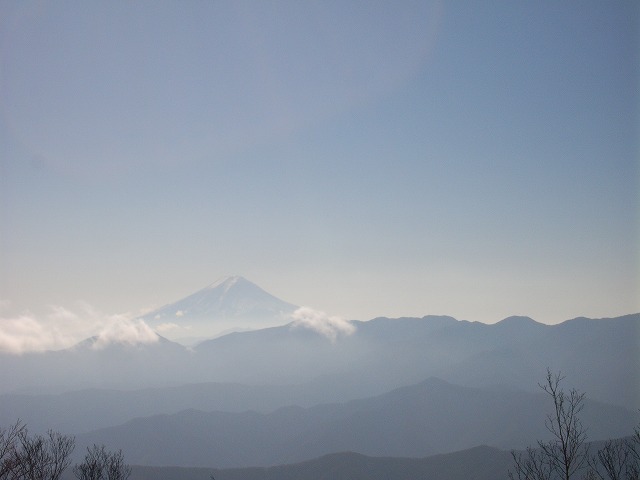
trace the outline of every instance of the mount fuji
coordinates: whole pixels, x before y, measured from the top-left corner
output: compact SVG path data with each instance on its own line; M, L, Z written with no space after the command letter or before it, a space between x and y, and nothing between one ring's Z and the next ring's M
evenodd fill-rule
M236 331L250 330L281 325L290 321L290 316L298 307L275 297L241 276L230 276L221 279L189 296L155 310L141 317L148 325L162 335L172 340L188 344L194 344L201 340Z

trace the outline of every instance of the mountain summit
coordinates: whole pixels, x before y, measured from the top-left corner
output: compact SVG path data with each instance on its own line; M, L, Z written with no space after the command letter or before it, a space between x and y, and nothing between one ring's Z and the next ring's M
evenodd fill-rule
M149 325L168 338L185 341L192 343L200 339L209 338L225 333L281 325L289 321L289 317L298 307L277 298L241 276L229 276L222 279L182 299L151 312L141 318Z

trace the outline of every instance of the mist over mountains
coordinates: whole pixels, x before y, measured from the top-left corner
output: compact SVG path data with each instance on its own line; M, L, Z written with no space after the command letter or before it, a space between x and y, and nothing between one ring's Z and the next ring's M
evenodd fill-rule
M78 435L76 441L82 448L95 444L120 445L132 463L150 465L241 467L294 463L335 452L353 451L372 456L392 456L419 457L467 449L481 444L502 448L523 448L537 438L546 439L550 436L541 420L548 412L546 395L494 388L473 388L456 386L437 379L431 379L419 384L401 388L379 396L337 404L323 404L308 408L289 406L264 414L250 411L235 413L189 409L170 415L160 415L136 419L119 426ZM594 439L628 435L628 426L636 424L640 416L620 407L615 407L589 401L586 405L583 417ZM158 432L166 432L159 439Z
M241 277L231 277L144 316L139 326L157 331L134 343L125 336L93 336L65 350L0 355L0 425L7 425L20 418L36 432L51 428L77 436L78 454L95 442L123 451L128 461L138 465L231 468L295 463L347 451L373 457L421 457L458 451L484 445L499 449L522 448L548 435L543 423L550 405L538 386L548 368L565 374L567 388L576 387L588 395L583 417L593 440L629 435L639 420L640 390L637 360L640 356L640 314L607 319L578 318L547 326L527 317L510 317L492 325L440 316L349 321L283 302ZM170 332L211 336L197 344L184 345L164 336ZM243 330L220 335L219 327Z

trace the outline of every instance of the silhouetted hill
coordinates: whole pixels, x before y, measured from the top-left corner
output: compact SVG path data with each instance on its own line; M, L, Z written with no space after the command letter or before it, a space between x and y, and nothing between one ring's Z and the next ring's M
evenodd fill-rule
M92 443L105 444L111 448L121 448L129 462L142 465L242 467L259 465L264 466L297 462L334 452L351 451L373 456L408 456L415 457L455 451L483 444L501 448L521 448L549 435L543 424L551 404L546 395L512 391L498 388L475 388L455 386L441 380L431 379L416 385L401 388L380 396L338 404L319 405L311 408L285 407L268 414L253 412L234 413L187 410L174 414L135 419L123 425L76 436L80 451ZM638 420L638 415L618 407L587 401L582 417L584 424L589 428L590 438L603 438L629 435Z
M131 480L210 480L212 473L216 480L400 480L414 480L418 478L445 480L493 480L506 477L507 472L511 465L511 453L484 446L465 451L423 458L395 458L371 457L355 453L338 453L295 464L258 468L226 469L163 467L134 467Z
M165 413L174 413L191 408L206 411L219 411L238 412L253 410L267 413L285 405L311 406L320 403L336 401L336 396L332 392L313 385L246 385L231 383L204 383L164 387L147 388L134 390L89 389L53 394L10 394L0 395L0 426L11 425L18 417L29 425L30 431L41 432L51 429L75 434L121 424L133 418Z

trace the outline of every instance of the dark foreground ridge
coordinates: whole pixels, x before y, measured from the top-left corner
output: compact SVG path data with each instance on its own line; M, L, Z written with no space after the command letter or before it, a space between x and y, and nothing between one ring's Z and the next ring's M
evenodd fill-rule
M223 469L160 467L134 467L130 480L210 480L212 474L216 480L386 480L413 480L417 478L430 478L442 480L493 480L497 478L505 478L512 463L512 458L509 452L483 446L459 452L422 458L372 457L350 452L332 454L300 463L260 468Z

